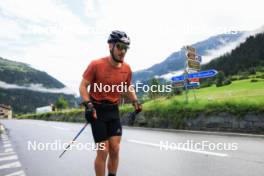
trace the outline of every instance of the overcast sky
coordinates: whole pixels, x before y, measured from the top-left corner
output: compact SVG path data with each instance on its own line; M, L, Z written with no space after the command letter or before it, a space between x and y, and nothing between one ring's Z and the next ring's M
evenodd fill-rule
M84 70L92 59L102 57L109 54L108 47L106 41L108 36L111 31L117 29L126 31L131 39L131 49L129 50L125 59L131 66L133 71L143 69L162 61L173 52L179 50L183 45L191 44L217 34L226 33L232 30L253 30L262 26L264 22L264 13L263 9L264 3L259 0L217 0L140 0L24 0L0 0L0 57L12 60L24 62L29 64L33 67L45 71L56 78L74 91L78 93L78 87Z

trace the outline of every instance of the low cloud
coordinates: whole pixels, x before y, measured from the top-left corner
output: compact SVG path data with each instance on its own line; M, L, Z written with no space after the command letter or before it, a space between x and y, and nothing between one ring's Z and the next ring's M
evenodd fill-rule
M202 65L203 64L205 64L216 58L228 53L229 53L234 49L240 45L242 43L244 43L249 36L253 36L260 33L264 32L264 26L261 27L255 30L246 32L240 37L237 41L231 42L227 44L222 47L216 48L218 49L209 50L205 51L209 54L207 54L202 57L203 59Z
M224 40L220 41L224 44L222 46L216 49L208 50L205 52L209 54L207 54L202 56L202 64L205 64L216 58L228 53L229 53L234 49L240 45L242 43L244 43L249 36L253 36L258 34L264 32L264 26L261 27L255 30L246 32L237 40L233 42L226 44ZM184 70L180 70L176 71L173 71L166 74L164 74L160 76L156 76L156 78L163 78L167 80L171 80L172 77L182 75L184 72Z
M169 73L161 75L162 76L156 76L156 78L162 78L170 81L172 77L182 75L184 72L184 70L179 70L177 71L169 72Z
M27 86L22 86L14 84L10 84L2 81L0 81L0 88L7 89L24 89L34 91L48 93L61 93L66 94L75 95L75 93L73 91L66 87L59 89L55 88L51 88L51 89L43 87L43 85L41 84L30 84Z

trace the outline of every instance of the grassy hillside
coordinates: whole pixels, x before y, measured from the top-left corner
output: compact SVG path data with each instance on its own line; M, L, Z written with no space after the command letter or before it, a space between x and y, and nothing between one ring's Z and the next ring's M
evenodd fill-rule
M264 80L258 79L258 82L251 82L251 79L245 79L247 80L234 81L231 85L220 87L213 86L211 87L195 90L195 93L198 99L198 100L203 101L214 102L229 101L239 101L243 102L244 101L249 102L264 103ZM191 97L190 101L194 101L193 95L193 91L191 89L189 92L189 97ZM186 97L183 95L175 98L179 100L180 101L181 101Z
M179 109L187 109L191 111L201 111L208 112L206 111L218 112L229 110L235 113L240 113L239 109L240 107L242 112L248 110L244 108L250 107L254 110L264 110L264 79L258 79L258 82L251 82L251 79L247 79L245 80L235 81L230 85L219 87L214 86L206 88L193 90L189 90L189 102L190 103L186 104L185 99L185 93L179 96L175 96L170 98L162 98L150 101L144 104L144 109L147 111L153 111L156 109L160 109L159 111L164 112L161 114L165 115L167 111L173 111ZM234 109L232 110L231 106L238 106L238 109L233 107ZM194 90L197 99L195 101L194 94Z

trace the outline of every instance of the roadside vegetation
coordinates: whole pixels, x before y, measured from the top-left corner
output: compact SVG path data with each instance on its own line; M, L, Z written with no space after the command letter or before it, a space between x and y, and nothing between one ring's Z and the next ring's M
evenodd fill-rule
M208 87L188 91L188 104L186 101L185 92L177 92L176 95L151 95L152 99L145 98L143 101L144 112L142 114L145 119L140 125L153 127L166 126L173 128L182 128L184 124L183 123L183 118L195 118L201 113L207 116L224 112L237 116L239 118L243 118L247 113L262 114L264 113L264 80L262 77L263 73L258 72L254 75L250 75L247 79L239 79L233 80L231 84L218 87L214 84ZM84 122L83 113L83 109L66 109L58 111L36 114L35 113L18 115L16 118L21 119L36 119L62 121L80 122ZM120 106L121 116L124 116L128 113L133 111L133 107L129 104Z

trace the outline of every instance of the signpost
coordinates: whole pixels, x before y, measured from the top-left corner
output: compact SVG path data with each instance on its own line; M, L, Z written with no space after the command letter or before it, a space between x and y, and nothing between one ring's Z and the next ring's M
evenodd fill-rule
M180 82L184 81L184 76L182 75L178 76L175 76L170 79L174 82Z
M190 53L196 53L196 49L190 46L186 46L187 51Z
M186 52L187 60L187 67L189 67L185 69L201 70L200 69L200 67L201 57L198 57L196 54L196 49L190 46L186 46L187 54Z
M200 70L200 62L195 60L188 59L188 66L190 69L199 70Z
M176 87L184 87L184 82L183 81L181 82L177 82L173 83L173 86Z
M198 82L199 84L199 78L191 78L190 77L189 82Z
M212 69L208 70L195 73L192 73L188 75L188 78L205 78L212 77L216 76L218 72L216 70Z
M201 85L197 82L190 82L192 83L188 83L187 86L189 89L196 88L197 88ZM179 83L174 83L173 86L176 87L180 88L181 87L185 87L185 86L184 82L177 82Z
M190 60L195 60L195 53L187 53L187 58Z
M199 55L197 55L195 59L196 60L201 63L202 61L202 57Z
M210 70L198 72L201 68L202 57L196 54L196 50L194 47L190 46L186 46L185 48L186 52L186 58L185 71L183 75L172 77L171 79L176 87L185 87L186 101L188 104L188 90L189 88L196 88L200 86L199 79L202 78L212 77L216 75L218 71L214 70ZM194 89L193 89L194 93L195 101L196 99L195 93Z
M190 83L186 86L190 89L197 88L201 85L199 83L195 82L194 83Z
M207 78L216 76L216 75L218 72L216 70L212 69L210 70L203 71L199 72L193 73L188 74L188 79L199 78ZM184 81L184 76L182 75L178 76L176 76L171 78L172 81L175 82L179 82Z

